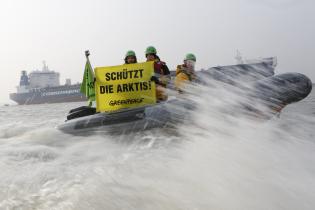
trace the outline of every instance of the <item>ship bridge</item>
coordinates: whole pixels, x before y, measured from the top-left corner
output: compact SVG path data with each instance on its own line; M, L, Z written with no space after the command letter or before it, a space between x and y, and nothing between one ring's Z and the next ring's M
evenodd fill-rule
M30 88L38 88L53 87L60 86L60 76L58 72L53 71L49 69L45 61L43 61L43 67L41 71L37 70L36 71L32 71L29 75L29 84Z

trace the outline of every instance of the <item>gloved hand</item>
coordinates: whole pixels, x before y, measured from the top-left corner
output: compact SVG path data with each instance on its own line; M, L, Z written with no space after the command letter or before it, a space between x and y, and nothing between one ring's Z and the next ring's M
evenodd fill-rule
M155 76L152 76L151 79L151 81L155 82L156 84L160 84L160 80Z

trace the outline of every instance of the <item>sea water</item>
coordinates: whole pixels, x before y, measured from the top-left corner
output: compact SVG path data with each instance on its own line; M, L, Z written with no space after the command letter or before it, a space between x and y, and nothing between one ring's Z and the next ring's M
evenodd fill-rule
M68 135L57 130L56 126L64 122L66 113L71 109L87 103L50 104L19 106L0 106L0 209L21 209L25 210L42 209L84 210L91 209L138 209L166 210L231 209L262 209L288 210L303 209L314 209L315 203L315 96L314 92L307 98L300 102L286 107L279 116L267 121L235 115L232 104L237 100L238 95L226 95L224 90L218 89L212 92L198 91L192 97L200 106L190 119L178 126L176 134L165 133L162 128L134 134L110 136L106 135L94 135L86 137Z

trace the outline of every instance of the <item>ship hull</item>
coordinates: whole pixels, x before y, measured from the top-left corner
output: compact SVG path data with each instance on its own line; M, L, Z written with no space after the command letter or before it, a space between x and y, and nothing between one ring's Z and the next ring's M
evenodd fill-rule
M31 90L30 92L26 93L14 93L10 94L10 99L21 105L37 104L52 103L74 102L85 101L88 99L81 93L80 92L80 86L79 84L77 85L71 85L65 86L51 87Z

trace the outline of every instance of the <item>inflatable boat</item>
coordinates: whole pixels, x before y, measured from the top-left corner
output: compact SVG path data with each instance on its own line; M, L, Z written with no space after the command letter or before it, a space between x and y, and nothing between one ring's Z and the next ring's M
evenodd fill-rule
M222 67L217 67L207 70L198 72L198 82L206 85L210 78L243 89L251 99L264 105L270 111L264 112L248 105L244 104L243 109L249 112L258 113L262 118L269 119L287 105L301 100L308 96L312 89L312 83L310 79L304 75L299 73L287 73L274 76L273 66L272 63L265 62L256 64L246 64ZM109 112L97 113L95 108L87 107L81 107L71 110L68 115L66 122L58 127L62 132L78 135L87 135L94 133L120 134L132 132L137 132L155 128L165 128L169 129L176 128L176 125L184 120L189 116L189 112L193 112L196 108L196 104L183 97L176 97L168 100L168 101L142 107L126 109L113 112ZM244 82L251 85L243 86Z

